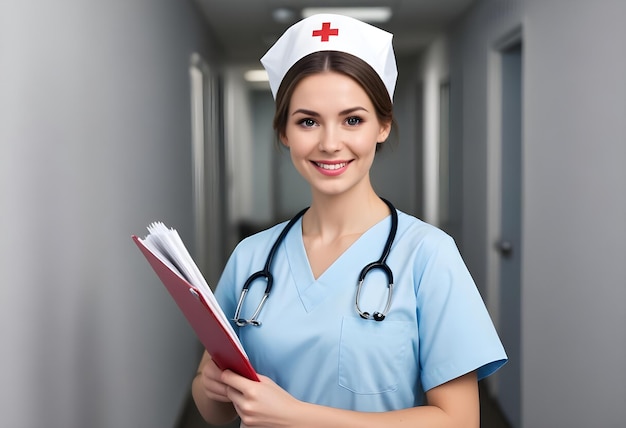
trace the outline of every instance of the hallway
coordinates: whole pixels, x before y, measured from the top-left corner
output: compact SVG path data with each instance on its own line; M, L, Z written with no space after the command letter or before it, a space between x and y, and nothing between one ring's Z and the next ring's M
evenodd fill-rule
M229 235L242 220L267 221L273 213L256 202L273 200L275 164L260 161L254 150L275 148L260 141L262 133L252 131L252 116L235 102L245 100L242 67L227 60L213 28L200 14L197 0L94 2L71 0L36 2L0 1L0 201L2 210L0 328L3 374L0 395L0 426L14 428L198 427L193 410L181 411L197 361L197 338L129 237L156 219L173 225L190 244L202 235L192 191L192 111L190 99L190 61L197 54L209 63L207 88L220 104L210 113L229 112L229 122L219 120L207 140L229 149L217 159L227 168L228 200L214 204L227 211L229 221L213 223ZM521 331L509 356L519 367L520 428L553 428L623 427L626 419L626 342L624 332L626 321L626 125L626 57L621 47L626 39L626 0L478 0L443 33L433 34L419 58L403 57L397 100L400 134L398 144L377 162L376 179L382 193L403 210L449 226L501 332ZM498 94L503 48L514 34L522 39L521 244L513 247L520 257L519 312L503 311L513 296L502 293L494 245L499 241L501 119ZM482 427L507 427L498 408L483 394ZM222 19L227 29L255 29L256 18L238 24ZM269 172L260 179L252 174L265 166ZM277 2L251 1L260 8ZM396 5L428 3L395 1ZM512 390L505 384L497 392Z

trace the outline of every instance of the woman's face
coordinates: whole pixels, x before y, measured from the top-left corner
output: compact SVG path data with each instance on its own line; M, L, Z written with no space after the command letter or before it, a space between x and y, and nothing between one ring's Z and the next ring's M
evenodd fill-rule
M338 195L363 186L369 186L369 172L375 155L377 142L385 141L390 131L390 124L379 123L373 104L364 90L352 79L342 74L333 72L325 72L304 78L295 88L290 103L285 134L281 138L282 143L289 148L292 160L296 168L312 187L312 191L330 195Z

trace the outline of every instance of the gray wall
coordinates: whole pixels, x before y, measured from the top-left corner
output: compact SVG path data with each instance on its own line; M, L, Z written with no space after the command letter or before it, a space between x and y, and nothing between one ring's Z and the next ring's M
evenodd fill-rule
M488 179L490 144L489 90L490 56L498 39L517 26L522 25L524 48L523 204L522 303L522 425L527 428L556 427L622 427L626 418L626 334L626 246L626 120L626 58L623 45L626 40L626 3L620 0L513 0L509 1L488 0L479 2L451 34L451 80L462 84L463 195L463 229L462 242L467 262L479 285L484 287L489 280L489 260L492 244L489 240L490 183Z
M194 336L167 293L130 239L131 234L145 235L148 222L160 219L179 230L184 240L193 248L191 184L190 115L188 61L195 50L212 59L203 25L191 1L169 0L24 2L11 0L0 3L0 258L0 373L0 426L18 428L25 427L172 427L195 370L199 350Z
M522 303L524 314L522 329L524 386L523 409L526 427L547 426L585 427L589 426L620 427L626 419L626 333L626 246L626 93L626 58L623 45L626 40L626 2L615 0L589 2L579 1L530 2L527 7L528 49L527 69L528 83L535 90L527 94L526 119L525 179L524 222L526 248L524 252ZM533 385L542 390L542 397L533 394ZM549 420L540 421L539 415L550 414Z

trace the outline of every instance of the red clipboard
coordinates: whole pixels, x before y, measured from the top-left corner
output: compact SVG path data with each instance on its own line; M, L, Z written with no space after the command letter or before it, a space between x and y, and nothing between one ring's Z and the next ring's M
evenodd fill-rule
M246 355L242 353L218 319L200 292L191 284L173 271L146 247L137 236L132 235L132 239L137 245L180 309L195 332L199 339L220 369L229 369L252 380L259 381L257 374Z

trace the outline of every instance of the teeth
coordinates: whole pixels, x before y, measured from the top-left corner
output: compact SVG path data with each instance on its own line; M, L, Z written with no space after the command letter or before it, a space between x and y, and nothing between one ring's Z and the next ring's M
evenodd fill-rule
M316 161L316 165L321 168L323 169L330 170L336 170L345 167L347 164L347 162L337 163L338 164L333 164L317 163Z

